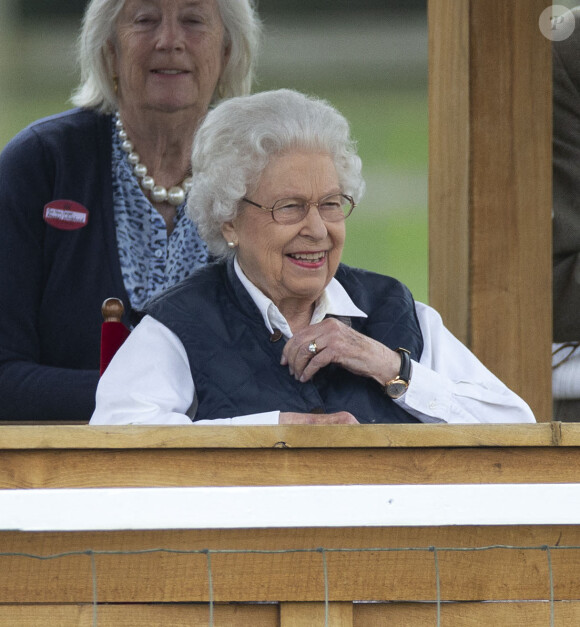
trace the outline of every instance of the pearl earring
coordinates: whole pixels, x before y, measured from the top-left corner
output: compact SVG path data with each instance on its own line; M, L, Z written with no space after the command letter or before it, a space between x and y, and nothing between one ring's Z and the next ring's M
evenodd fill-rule
M231 241L227 243L228 247L232 249L236 247L238 245L235 242Z

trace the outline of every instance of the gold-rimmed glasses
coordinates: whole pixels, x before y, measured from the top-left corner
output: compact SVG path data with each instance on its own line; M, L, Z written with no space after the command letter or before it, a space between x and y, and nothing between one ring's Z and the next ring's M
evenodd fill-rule
M287 225L295 224L302 221L306 216L312 206L316 207L322 219L327 222L338 222L347 218L352 212L356 205L352 197L341 193L327 195L316 202L309 201L303 198L286 198L279 200L271 207L267 207L259 204L245 197L242 200L263 210L271 212L273 218L277 223Z

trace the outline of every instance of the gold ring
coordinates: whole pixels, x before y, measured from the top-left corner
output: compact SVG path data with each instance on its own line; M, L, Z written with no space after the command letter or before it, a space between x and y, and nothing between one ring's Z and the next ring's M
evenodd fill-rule
M318 351L318 348L316 343L313 339L308 346L308 350L311 354L316 355Z

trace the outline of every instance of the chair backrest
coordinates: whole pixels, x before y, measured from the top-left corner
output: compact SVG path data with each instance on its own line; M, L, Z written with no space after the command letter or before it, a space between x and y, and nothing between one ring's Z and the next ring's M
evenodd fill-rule
M100 363L100 374L102 375L117 351L131 332L121 321L124 311L124 307L122 301L117 298L108 298L103 302L101 310L103 317L101 332Z

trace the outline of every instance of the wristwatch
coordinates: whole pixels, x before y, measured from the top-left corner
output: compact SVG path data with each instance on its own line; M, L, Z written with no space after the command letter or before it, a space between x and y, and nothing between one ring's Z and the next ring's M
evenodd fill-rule
M407 390L411 376L411 364L410 351L400 347L395 350L401 355L401 364L399 374L385 384L384 391L390 398L395 399L400 398Z

